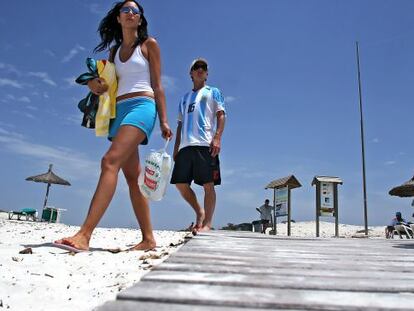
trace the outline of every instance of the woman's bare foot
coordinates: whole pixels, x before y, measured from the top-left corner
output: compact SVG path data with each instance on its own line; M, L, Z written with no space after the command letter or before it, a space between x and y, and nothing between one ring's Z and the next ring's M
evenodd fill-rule
M128 249L128 251L135 251L150 250L155 248L156 246L156 241L154 240L142 240L140 243Z
M68 245L80 250L89 250L89 242L90 238L80 233L76 233L73 237L69 237L65 238L55 241L55 243L60 244Z

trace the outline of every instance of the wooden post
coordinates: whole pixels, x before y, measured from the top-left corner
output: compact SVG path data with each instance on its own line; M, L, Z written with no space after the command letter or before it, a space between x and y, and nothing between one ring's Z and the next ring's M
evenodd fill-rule
M273 227L273 234L276 235L277 233L277 226L276 209L276 188L272 188L274 189L274 196L273 201L274 213L273 218L274 216Z
M337 188L338 184L336 183L333 184L334 196L334 204L335 222L335 237L339 237L339 230L338 226L339 221L338 212L338 192Z
M319 215L321 203L320 200L320 183L317 179L316 184L316 237L319 237Z
M291 201L290 203L291 199L291 195L290 194L291 190L288 185L287 187L288 191L288 218L287 235L290 236L291 234Z

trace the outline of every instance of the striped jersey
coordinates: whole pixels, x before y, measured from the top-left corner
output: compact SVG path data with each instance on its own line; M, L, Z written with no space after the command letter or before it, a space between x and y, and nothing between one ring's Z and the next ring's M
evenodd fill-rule
M196 91L191 91L184 95L179 104L178 121L182 122L181 137L181 141L179 149L189 146L209 146L215 133L216 127L216 113L219 111L225 111L224 103L224 99L219 89L207 85Z

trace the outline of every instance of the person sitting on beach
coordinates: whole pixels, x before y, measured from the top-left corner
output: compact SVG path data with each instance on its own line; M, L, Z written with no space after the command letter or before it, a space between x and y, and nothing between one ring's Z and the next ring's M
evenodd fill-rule
M119 171L122 170L128 185L131 202L142 233L142 241L129 250L145 250L154 248L156 243L153 233L148 202L141 192L138 185L138 177L140 173L140 164L138 148L140 144L146 145L153 130L158 113L162 138L168 139L172 137L172 132L168 124L166 109L165 96L161 81L161 72L160 51L157 41L147 34L147 24L142 6L135 1L118 1L102 20L98 29L102 42L96 47L94 51L110 50L109 60L115 63L118 81L116 118L111 121L108 139L112 141L111 145L101 161L101 174L85 220L79 231L74 236L61 239L55 242L55 246L76 251L88 250L92 234L110 203L115 192ZM88 81L88 86L95 95L102 95L107 89L107 84L99 78Z
M396 215L396 217L392 219L391 223L386 227L385 232L386 238L392 238L393 233L396 225L403 225L407 226L409 225L402 216L401 212L396 212L395 217Z
M208 65L206 59L198 58L190 64L190 76L193 83L193 88L183 96L179 104L178 120L173 158L175 163L170 184L175 184L182 197L192 207L196 214L196 220L192 231L194 235L199 231L207 231L211 230L216 201L215 185L221 185L219 154L221 150L221 139L225 124L225 110L224 97L218 88L206 85L208 74ZM204 188L204 208L201 207L191 186L192 181Z
M272 220L272 212L273 206L269 205L270 201L267 199L266 199L263 205L256 209L260 214L261 221L262 227L262 233L265 233L266 230L269 226Z

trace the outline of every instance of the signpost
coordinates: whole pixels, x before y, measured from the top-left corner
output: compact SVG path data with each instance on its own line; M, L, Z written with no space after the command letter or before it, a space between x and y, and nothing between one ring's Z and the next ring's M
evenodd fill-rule
M301 187L301 185L297 179L292 175L286 177L275 180L269 183L264 189L274 189L273 208L273 234L276 235L277 233L277 217L287 216L288 219L287 233L289 237L291 234L291 189Z
M319 237L319 217L335 217L335 236L338 237L339 236L338 223L338 196L337 185L343 183L341 179L337 177L323 176L315 176L312 182L312 185L316 185L316 237Z

